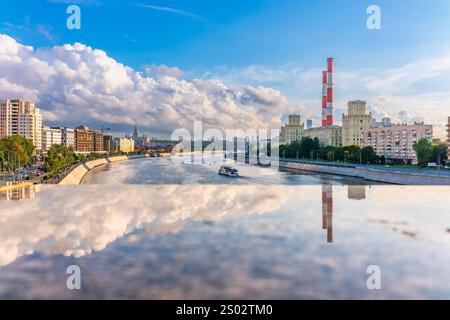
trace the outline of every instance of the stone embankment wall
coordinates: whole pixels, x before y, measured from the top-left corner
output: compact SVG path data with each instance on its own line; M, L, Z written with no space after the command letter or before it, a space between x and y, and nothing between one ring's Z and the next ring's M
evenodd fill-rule
M345 167L331 166L309 163L290 162L286 161L280 161L280 167L284 168L329 174L347 176L361 178L371 181L403 185L450 185L450 176L440 175L424 172L424 174L378 169L351 167Z
M130 160L143 158L150 157L147 155L136 155L132 156L123 156L111 157L108 159L100 159L91 161L81 164L69 173L65 178L61 180L60 185L79 185L86 174L91 170L97 167L108 164L108 163L112 163Z

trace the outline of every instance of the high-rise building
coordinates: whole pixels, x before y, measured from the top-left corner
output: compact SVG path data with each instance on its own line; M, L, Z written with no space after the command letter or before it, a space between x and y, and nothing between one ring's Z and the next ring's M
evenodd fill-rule
M380 157L385 157L385 159L408 163L417 164L417 157L413 147L419 140L424 138L431 142L433 134L433 126L422 123L416 123L412 125L404 124L399 124L395 125L391 124L385 126L379 125L365 129L362 133L361 138L361 147L371 146Z
M71 128L63 127L62 129L61 127L62 137L62 144L66 147L71 147L75 148L75 130Z
M307 128L308 130L313 128L313 121L310 119L308 119L307 122Z
M42 132L42 149L45 153L45 151L49 151L52 146L55 145L61 145L62 143L62 132L60 128L56 127L54 127L44 126Z
M133 134L132 138L133 136L134 141L137 141L139 136L138 135L137 123L134 128Z
M19 135L32 141L35 148L38 151L42 150L42 117L39 110L33 102L21 100L2 100L0 103L0 139L7 136L14 135Z
M356 100L358 101L350 101L348 104L348 114L343 114L342 117L343 130L342 135L342 140L343 146L361 145L361 134L369 128L372 121L372 117L371 113L366 113L366 101Z
M290 144L293 142L297 142L301 141L301 140L304 135L304 124L301 123L301 116L299 115L289 115L288 122L285 126L281 128L281 135L280 140L284 141L283 142L283 143Z

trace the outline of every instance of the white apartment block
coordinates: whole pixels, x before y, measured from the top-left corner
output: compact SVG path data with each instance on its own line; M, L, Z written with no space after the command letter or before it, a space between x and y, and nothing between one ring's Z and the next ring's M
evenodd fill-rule
M34 146L38 151L42 150L42 117L38 108L36 108L34 103L32 102L20 100L2 100L0 103L0 139L7 136L14 135L19 135L32 141Z
M49 151L52 146L55 145L61 145L62 143L62 132L60 128L59 128L44 126L43 129L42 133L43 141L43 145L42 147L43 151Z
M62 144L66 147L71 147L75 148L75 129L64 127L65 128L61 128L62 136Z

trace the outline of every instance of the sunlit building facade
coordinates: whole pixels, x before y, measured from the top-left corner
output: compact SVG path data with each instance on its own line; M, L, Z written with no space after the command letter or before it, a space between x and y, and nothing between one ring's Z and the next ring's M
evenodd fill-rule
M135 148L134 141L133 139L129 138L121 138L119 141L119 151L126 153L128 153L133 152Z
M348 146L357 145L361 146L361 133L369 128L372 120L372 116L371 113L366 113L366 101L357 100L348 102L348 110L347 114L342 114L342 142L343 146Z
M38 151L42 150L42 117L39 110L33 102L21 100L2 100L0 103L0 139L12 135L19 135L27 139L31 140L36 150Z
M63 127L62 129L61 127L62 137L62 144L66 147L73 147L75 150L75 130L72 128Z
M325 146L342 147L342 127L336 126L329 126L327 127L322 127L309 129L304 131L304 136L309 137L313 139L317 137L321 146Z
M422 123L417 123L410 125L406 124L388 125L378 125L364 130L361 135L361 146L363 147L372 146L378 156L383 157L388 160L394 160L406 163L417 163L417 157L413 147L419 140L424 138L431 142L433 134L433 126Z
M61 145L62 143L62 132L60 128L45 126L44 125L42 132L42 149L44 152L49 151L52 146L55 145Z
M280 143L289 144L293 142L300 142L301 140L304 136L304 124L301 123L301 116L299 115L290 115L288 119L288 123L283 127L281 128L280 135Z

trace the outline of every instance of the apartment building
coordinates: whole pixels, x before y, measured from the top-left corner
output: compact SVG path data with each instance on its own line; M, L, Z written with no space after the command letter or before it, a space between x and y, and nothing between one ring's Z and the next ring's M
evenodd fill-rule
M417 162L417 158L413 147L420 139L424 138L431 142L433 134L433 126L417 122L411 125L405 124L397 124L383 125L379 124L368 128L361 133L361 147L372 146L379 157L383 156L388 160L392 160L416 164Z
M54 127L44 126L42 132L42 149L44 152L49 151L52 146L55 145L61 145L62 143L62 132L60 128L58 127Z
M79 153L103 152L104 152L104 142L103 133L90 130L88 127L80 126L75 129L75 151Z
M62 144L66 147L73 147L75 150L75 130L71 128L63 127L61 128L62 138Z
M39 109L35 106L34 102L26 101L16 99L18 100L4 100L0 101L0 139L12 135L19 135L32 141L34 146L38 152L42 149L42 117Z

